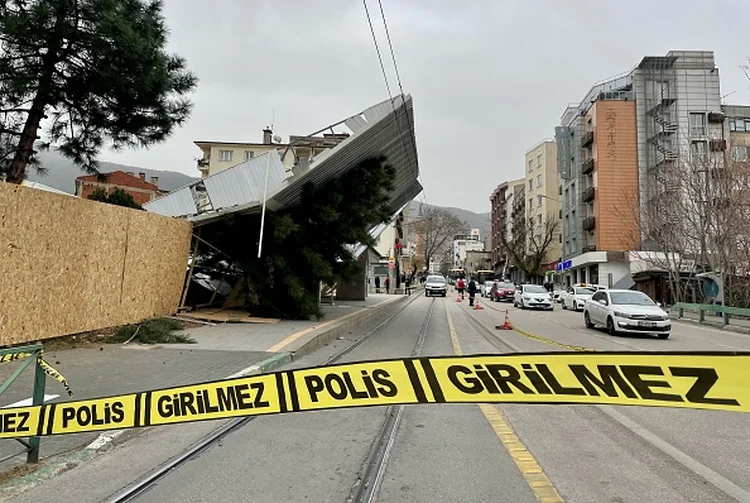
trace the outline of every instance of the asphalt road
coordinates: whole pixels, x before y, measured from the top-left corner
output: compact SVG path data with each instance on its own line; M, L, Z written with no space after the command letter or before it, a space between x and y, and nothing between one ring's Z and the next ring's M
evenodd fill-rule
M750 501L750 422L747 414L640 407L436 405L404 407L376 500L384 502L598 502L713 502ZM354 494L373 443L384 424L386 408L325 411L257 418L196 458L179 467L137 500L146 503L243 501L252 502L347 502ZM508 308L512 323L524 331L562 343L603 350L638 351L750 350L750 336L676 323L670 340L645 337L612 337L602 331L584 329L582 313L521 311L504 304L490 303L480 312L450 298L418 298L381 330L345 357L345 361L410 356L426 318L430 319L422 355L554 351L559 349L516 332L496 331ZM29 491L22 501L99 501L89 494L110 494L129 482L128 468L137 463L148 465L151 450L178 448L180 436L197 435L189 424L180 427L156 429L139 448L131 446L105 454L90 471L66 479L69 486L56 486L57 499L45 499L44 492ZM350 340L343 340L296 362L296 366L317 365ZM347 339L357 339L357 331Z

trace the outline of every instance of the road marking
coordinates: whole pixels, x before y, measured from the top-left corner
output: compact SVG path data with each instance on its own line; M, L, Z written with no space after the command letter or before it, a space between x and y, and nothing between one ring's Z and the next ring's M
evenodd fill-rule
M750 501L750 492L738 486L733 482L661 438L614 408L610 406L598 406L600 410L615 421L691 471L697 474L726 494L740 501ZM555 341L520 330L513 328L522 335L557 346L561 344ZM451 331L452 343L454 330L449 312L449 327ZM487 405L479 405L483 407L497 411L494 407ZM583 348L576 351L599 351L597 350ZM551 499L540 500L540 501L551 502L557 500ZM458 343L457 338L454 345L454 352ZM523 468L517 463L523 474Z
M342 321L353 316L358 313L363 309L371 309L376 308L381 305L393 301L401 296L395 296L394 299L388 299L370 307L365 307L361 309L358 309L348 314L299 331L292 334L278 343L266 350L268 352L278 352L303 336L321 328L328 326L335 322Z
M23 407L30 406L34 403L32 398L28 398L23 400L10 404L0 407L1 408L6 408ZM44 394L43 402L47 402L55 399L59 397L59 394L50 395Z
M515 463L537 500L541 503L565 503L552 482L545 473L534 457L517 436L504 416L496 406L484 404L478 406L495 433ZM450 310L448 302L444 300L453 351L457 356L463 356L464 352L460 344Z

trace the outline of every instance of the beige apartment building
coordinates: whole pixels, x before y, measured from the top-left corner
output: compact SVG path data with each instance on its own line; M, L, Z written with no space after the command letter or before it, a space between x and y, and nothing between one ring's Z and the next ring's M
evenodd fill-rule
M561 218L562 203L559 195L561 183L557 166L557 147L555 141L551 139L546 139L541 141L525 153L525 211L527 230L532 230L538 242L542 242L544 233L554 225L554 231L553 240L548 250L546 263L550 264L560 259L562 251L561 238L562 233Z
M262 143L242 142L204 141L193 142L202 150L202 158L197 161L197 166L203 178L217 173L272 150L277 150L282 157L282 162L289 170L295 166L295 161L304 169L318 154L337 145L350 136L345 133L331 133L320 136L290 136L288 143L281 143L280 137L274 135L270 128L264 128Z

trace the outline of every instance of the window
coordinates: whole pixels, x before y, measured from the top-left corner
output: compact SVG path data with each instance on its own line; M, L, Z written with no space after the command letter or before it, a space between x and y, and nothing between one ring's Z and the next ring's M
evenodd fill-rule
M729 121L729 130L733 132L736 131L735 119L734 118L730 118Z
M732 160L739 161L748 161L748 148L745 146L733 146L731 149L731 156Z
M533 208L533 198L529 198L528 208L531 209Z
M701 112L702 113L692 113L692 111L689 115L689 120L690 136L694 138L697 137L702 137L706 136L706 114Z
M530 179L528 182L528 186L529 190L533 190L533 179Z
M703 141L693 141L691 144L691 152L693 160L700 162L707 162L708 158L707 142Z
M246 161L247 160L252 159L254 156L254 151L245 151L244 156Z
M537 196L537 206L542 206L542 200L543 196L540 194L538 195Z
M538 174L540 175L537 175L537 187L542 187L542 174Z
M220 161L229 162L227 161L232 161L233 153L233 151L229 150L220 150L219 153Z
M542 155L540 154L536 156L537 163L537 167L541 167L542 165Z
M533 159L529 159L528 162L528 170L529 172L533 171L534 167L533 166Z
M543 215L539 214L537 216L537 225L541 226L542 224L542 216Z

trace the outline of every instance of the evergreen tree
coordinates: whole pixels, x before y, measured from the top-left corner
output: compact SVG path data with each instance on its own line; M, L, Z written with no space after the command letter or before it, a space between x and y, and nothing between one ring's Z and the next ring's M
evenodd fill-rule
M328 284L351 280L359 270L357 262L346 246L358 243L373 245L369 229L392 218L388 204L395 170L382 157L365 160L342 176L320 186L305 185L299 206L267 215L262 258L257 258L257 232L259 219L250 221L245 217L230 218L210 235L204 235L206 239L242 265L246 290L246 307L256 314L288 318L304 319L321 314L318 305L318 288L321 281Z
M141 205L136 202L132 195L127 193L121 187L115 187L112 192L108 194L103 188L98 188L95 190L87 197L88 199L115 205L138 209L142 209Z
M27 166L35 162L35 144L42 121L48 119L46 141L38 146L45 149L53 143L60 152L90 173L97 173L96 156L102 148L144 147L162 141L188 118L192 105L185 97L196 86L197 78L187 70L183 58L166 53L167 30L162 14L162 0L0 0L0 179L19 184L24 179Z

